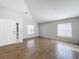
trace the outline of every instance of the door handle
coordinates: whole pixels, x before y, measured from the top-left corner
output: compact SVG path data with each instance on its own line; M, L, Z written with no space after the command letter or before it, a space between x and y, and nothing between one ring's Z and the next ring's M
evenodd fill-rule
M19 39L19 23L16 23L16 39Z

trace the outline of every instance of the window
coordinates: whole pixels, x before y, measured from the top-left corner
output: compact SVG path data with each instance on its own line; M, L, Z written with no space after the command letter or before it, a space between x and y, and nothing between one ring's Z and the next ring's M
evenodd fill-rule
M57 27L58 32L57 35L61 37L72 37L72 23L61 23L63 24L58 24Z
M27 28L27 34L34 34L34 25L28 25Z

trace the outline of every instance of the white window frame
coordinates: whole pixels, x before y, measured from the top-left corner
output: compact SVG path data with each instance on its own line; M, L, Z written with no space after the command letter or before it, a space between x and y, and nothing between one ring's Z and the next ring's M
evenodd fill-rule
M34 25L27 25L27 34L34 34L35 25L34 27Z
M71 38L72 36L72 23L71 22L69 23L61 23L57 25L57 36L62 37L66 37Z

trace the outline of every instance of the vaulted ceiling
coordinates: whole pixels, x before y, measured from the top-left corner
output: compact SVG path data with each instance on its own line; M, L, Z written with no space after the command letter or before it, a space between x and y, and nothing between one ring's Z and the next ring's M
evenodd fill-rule
M2 5L9 8L19 12L26 13L24 12L28 11L28 9L24 0L0 0L0 5Z
M26 3L31 13L36 21L39 22L51 21L63 19L68 18L75 17L79 16L79 0L25 0Z
M0 0L0 4L5 6L16 10L24 13L27 12L28 12L28 9L30 11L35 21L40 22L38 23L42 22L51 21L59 20L63 19L63 20L67 18L75 17L79 16L79 0Z

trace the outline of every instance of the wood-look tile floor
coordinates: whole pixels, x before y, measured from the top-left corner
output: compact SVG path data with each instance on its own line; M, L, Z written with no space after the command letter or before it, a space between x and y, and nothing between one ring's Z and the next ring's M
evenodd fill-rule
M64 42L53 40L48 39L44 38L34 38L36 39L32 38L34 39L23 40L25 41L22 43L20 43L16 44L3 47L0 47L0 59L79 59L79 47L78 49L79 46L72 44Z

